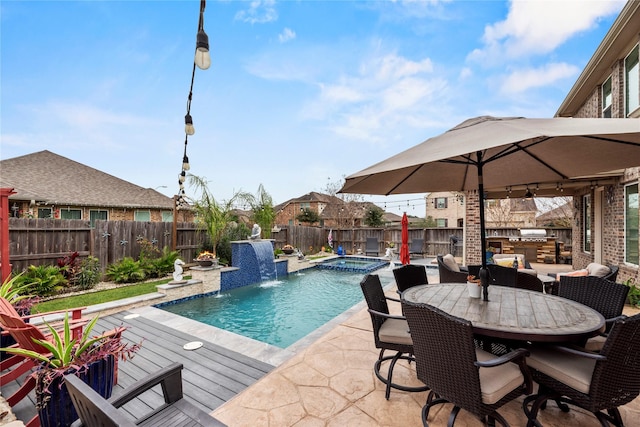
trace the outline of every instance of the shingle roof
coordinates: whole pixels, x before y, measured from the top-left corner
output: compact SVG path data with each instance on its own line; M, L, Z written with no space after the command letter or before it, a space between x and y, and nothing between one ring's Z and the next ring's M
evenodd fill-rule
M148 208L173 209L173 199L150 188L144 188L106 173L45 150L39 152L0 161L0 187L13 188L18 193L9 197L14 200L30 200L46 202L57 205Z

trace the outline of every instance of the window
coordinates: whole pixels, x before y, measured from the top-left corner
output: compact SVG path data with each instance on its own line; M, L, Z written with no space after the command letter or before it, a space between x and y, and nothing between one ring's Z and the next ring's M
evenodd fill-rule
M436 219L436 226L439 227L447 227L447 224L448 220L446 219L445 219L440 218Z
M639 229L640 225L639 212L639 207L638 184L636 184L625 186L625 262L636 265L640 265L639 252Z
M446 209L447 207L447 198L445 197L439 197L435 199L435 205L436 209Z
M107 212L106 210L90 210L89 212L90 224L91 228L95 228L95 222L98 220L106 220L108 219Z
M611 77L609 77L606 82L602 86L602 118L612 118L612 113L611 109L612 105L612 84Z
M61 209L60 212L60 219L82 219L82 211L79 209Z
M591 198L590 194L583 196L583 207L582 211L583 221L583 230L582 228L583 236L583 252L591 252Z
M625 59L625 116L628 116L640 107L640 77L639 54L639 48L637 44L630 54Z
M134 213L134 221L148 222L151 221L151 215L149 210L136 210Z
M53 218L53 213L52 208L38 208L38 218Z
M162 221L165 222L172 222L173 220L173 212L171 211L162 211Z

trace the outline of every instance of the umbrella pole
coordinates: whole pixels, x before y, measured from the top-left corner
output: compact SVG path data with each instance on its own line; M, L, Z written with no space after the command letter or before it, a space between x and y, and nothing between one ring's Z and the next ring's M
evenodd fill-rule
M481 268L479 273L482 287L483 289L483 297L484 301L488 301L488 275L486 257L486 240L485 217L484 190L483 179L483 171L482 152L478 150L477 155L478 181L478 188L479 208L480 218L481 262Z

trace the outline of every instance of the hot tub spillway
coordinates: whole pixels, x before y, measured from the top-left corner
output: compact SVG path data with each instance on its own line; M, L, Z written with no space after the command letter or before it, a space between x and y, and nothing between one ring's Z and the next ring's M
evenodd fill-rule
M232 250L232 268L221 271L220 284L220 292L268 280L276 280L278 276L283 277L287 275L288 271L288 260L275 260L274 251L273 240L265 239L260 240L247 240L231 242Z

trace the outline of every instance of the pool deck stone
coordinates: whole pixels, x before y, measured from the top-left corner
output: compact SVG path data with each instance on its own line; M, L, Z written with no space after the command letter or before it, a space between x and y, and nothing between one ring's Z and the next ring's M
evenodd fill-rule
M373 366L379 352L374 345L369 314L364 307L337 325L302 351L297 353L259 381L214 411L212 415L230 427L238 426L271 427L333 426L402 427L421 426L421 409L425 402L428 392L414 393L392 390L389 401L384 398L384 386L374 375ZM592 426L600 425L594 416L581 409L572 407L570 413L563 413L552 402L539 416L540 421L545 427ZM522 397L507 404L499 411L513 427L526 426L526 419L522 411ZM394 381L407 384L420 385L415 374L415 365L400 361L394 371ZM627 427L640 426L640 397L619 409ZM430 412L429 425L434 427L447 425L451 405L441 405ZM397 296L391 274L386 268L375 272L380 275L388 295ZM455 426L481 426L481 422L465 411L460 411ZM631 315L640 311L627 305L625 313Z

